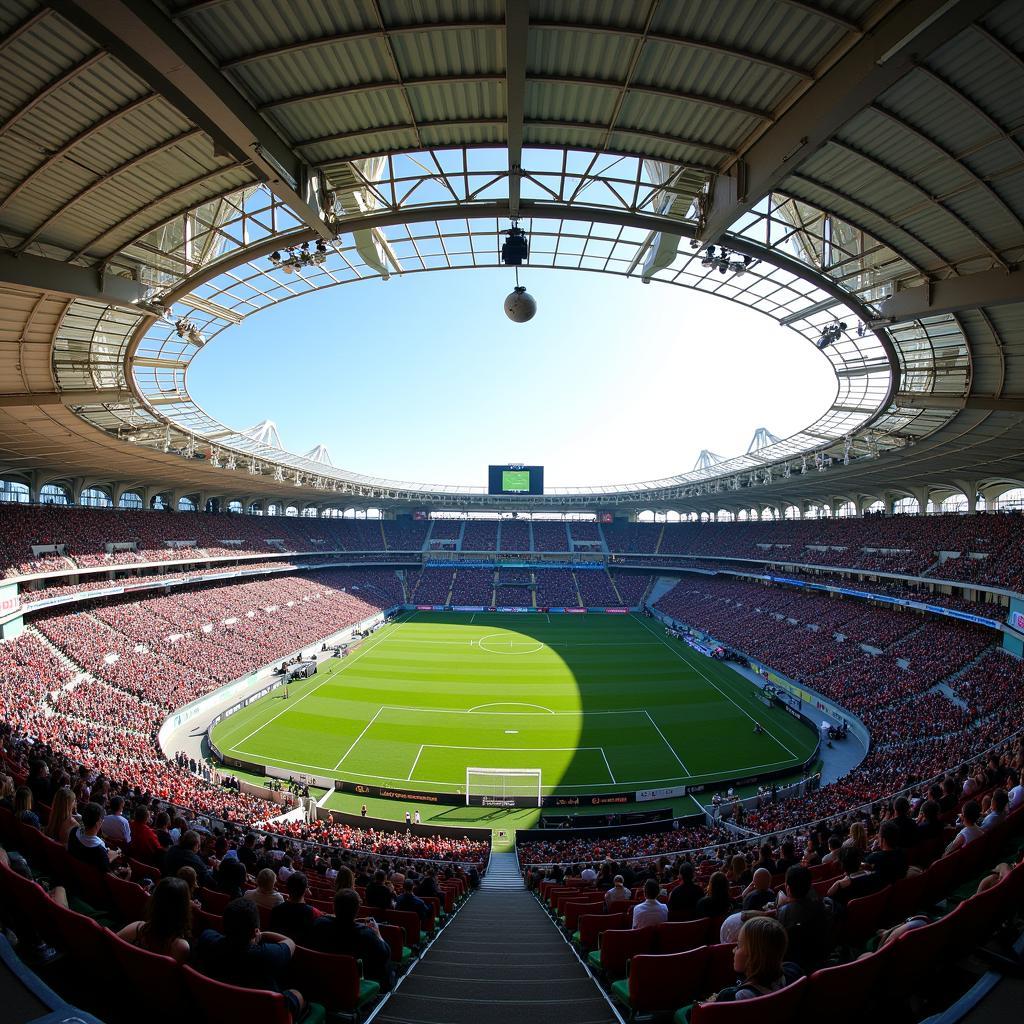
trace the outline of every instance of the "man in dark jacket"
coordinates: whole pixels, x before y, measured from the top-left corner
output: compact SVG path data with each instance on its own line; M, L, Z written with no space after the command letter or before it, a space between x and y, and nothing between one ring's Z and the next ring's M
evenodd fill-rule
M164 854L161 869L163 876L171 876L176 875L179 869L184 866L192 867L196 872L200 886L215 888L215 880L208 866L198 853L200 838L198 833L190 829L182 834L178 845L170 847Z
M375 921L368 919L365 923L355 921L361 905L358 893L351 889L342 889L335 893L334 902L335 916L325 915L316 920L308 930L306 940L310 948L324 952L346 954L362 960L364 977L379 982L383 991L391 990L390 947L381 937Z

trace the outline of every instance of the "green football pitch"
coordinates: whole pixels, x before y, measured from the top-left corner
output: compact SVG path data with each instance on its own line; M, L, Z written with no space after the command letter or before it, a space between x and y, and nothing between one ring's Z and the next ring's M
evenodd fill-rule
M800 766L815 748L816 734L781 710L764 706L752 684L726 665L704 657L668 637L658 622L637 616L442 614L413 612L377 631L345 659L329 659L315 676L291 686L287 701L277 691L217 725L212 738L224 754L286 770L409 791L463 793L467 768L540 770L544 794L586 795L711 782ZM754 720L763 724L764 733L754 733Z

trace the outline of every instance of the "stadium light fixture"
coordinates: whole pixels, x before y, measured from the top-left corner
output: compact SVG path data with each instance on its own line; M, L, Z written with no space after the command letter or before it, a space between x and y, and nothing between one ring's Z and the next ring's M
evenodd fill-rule
M823 350L838 341L846 331L848 326L845 322L836 321L824 327L820 337L816 343L819 350Z

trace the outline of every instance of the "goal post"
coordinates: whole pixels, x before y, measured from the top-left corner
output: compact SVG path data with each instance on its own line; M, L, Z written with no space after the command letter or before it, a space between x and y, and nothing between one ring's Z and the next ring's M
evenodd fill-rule
M475 797L483 806L514 806L528 800L530 805L542 806L542 769L515 769L467 767L465 792L467 806L474 802Z

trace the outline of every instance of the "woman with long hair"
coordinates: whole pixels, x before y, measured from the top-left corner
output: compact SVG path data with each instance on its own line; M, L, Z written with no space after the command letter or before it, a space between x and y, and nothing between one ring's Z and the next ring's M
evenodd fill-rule
M745 1000L768 994L782 988L792 980L783 967L788 942L787 931L776 919L768 917L755 917L744 923L739 934L733 957L733 965L740 982L736 985L718 994L717 999Z
M31 789L27 786L19 786L15 792L14 805L14 813L18 820L37 829L41 829L41 823L39 817L33 810L33 797Z
M868 841L867 830L862 822L858 821L850 824L849 835L843 846L852 846L859 850L861 854L865 854L868 849Z
M731 909L730 887L728 878L724 872L716 871L709 878L705 894L696 904L696 913L701 916L714 918L726 915Z
M44 834L63 846L67 845L68 834L81 823L75 814L77 800L75 794L69 787L63 786L55 794L46 828Z
M182 963L189 958L190 948L192 904L188 884L182 878L166 877L158 882L147 904L145 920L133 922L125 927L118 933L119 937L132 944L151 952L169 956Z

